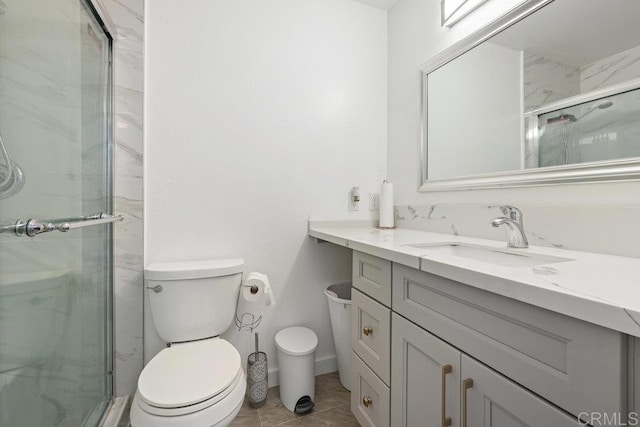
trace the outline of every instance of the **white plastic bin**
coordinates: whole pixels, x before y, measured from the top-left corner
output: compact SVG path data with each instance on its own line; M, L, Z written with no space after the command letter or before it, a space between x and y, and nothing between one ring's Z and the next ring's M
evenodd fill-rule
M351 355L351 344L350 340L351 324L351 296L352 282L330 285L325 292L328 298L328 302L335 348L336 350L338 368L340 381L344 388L350 391Z
M318 338L312 330L304 327L291 327L279 331L274 338L278 351L280 398L284 406L292 412L301 413L307 412L313 408L315 396L315 353L318 343Z

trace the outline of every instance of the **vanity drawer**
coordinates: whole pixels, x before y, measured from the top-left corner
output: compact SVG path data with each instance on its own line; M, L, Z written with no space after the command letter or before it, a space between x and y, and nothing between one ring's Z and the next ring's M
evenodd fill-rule
M353 253L353 286L390 308L391 305L391 262L387 260L363 253L355 251Z
M351 396L351 409L361 426L372 427L386 427L390 425L390 390L356 354L352 352Z
M626 341L623 334L585 322L408 267L394 264L393 283L393 309L424 328L520 384L575 415L587 411L615 413L625 410L626 370L623 361L626 354Z
M352 290L352 301L351 346L353 350L382 380L386 385L390 384L390 327L391 311L385 307L357 290Z

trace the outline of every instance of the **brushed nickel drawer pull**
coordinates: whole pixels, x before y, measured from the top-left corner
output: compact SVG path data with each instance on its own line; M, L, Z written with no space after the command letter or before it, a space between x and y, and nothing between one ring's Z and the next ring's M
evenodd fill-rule
M463 388L462 415L462 427L467 427L467 399L468 401L467 391L468 389L473 387L474 383L473 379L469 378L468 378L463 381Z
M441 398L442 406L441 413L442 418L441 423L442 427L447 427L452 425L452 421L451 417L446 416L446 375L452 372L452 365L448 364L443 366L442 365L441 388L441 394L442 394Z

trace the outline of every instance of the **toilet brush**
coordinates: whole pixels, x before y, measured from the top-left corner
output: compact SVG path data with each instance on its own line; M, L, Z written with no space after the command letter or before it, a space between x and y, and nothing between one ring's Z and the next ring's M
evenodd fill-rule
M250 354L248 357L247 377L247 386L249 405L253 408L258 408L264 405L267 396L268 384L268 370L266 353L259 351L259 342L258 333L255 333L255 352Z

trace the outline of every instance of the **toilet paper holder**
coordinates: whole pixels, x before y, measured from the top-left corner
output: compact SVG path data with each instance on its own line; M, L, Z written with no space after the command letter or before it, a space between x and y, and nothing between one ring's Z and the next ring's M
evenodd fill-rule
M268 278L266 275L257 272L250 273L240 286L241 291L238 295L238 300L235 317L235 323L239 331L249 331L254 332L261 322L263 317L265 307L272 305L275 302Z
M254 285L244 284L240 285L243 287L249 287L250 289L251 294L255 295L259 290L258 286Z

